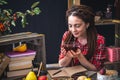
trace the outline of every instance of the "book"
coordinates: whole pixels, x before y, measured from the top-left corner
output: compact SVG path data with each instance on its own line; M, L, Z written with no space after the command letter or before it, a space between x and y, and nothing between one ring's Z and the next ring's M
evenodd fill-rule
M9 58L10 56L10 62L8 66L8 70L12 71L13 70L17 70L22 69L31 68L33 66L32 61L35 57L36 53L36 51L28 49L27 51L20 53L22 52L17 52L13 51L9 52L5 52L5 53Z
M30 60L34 60L35 56L36 55L26 55L28 56L16 57L10 58L10 62L22 61L25 60L23 61Z
M66 78L73 77L77 74L80 73L88 71L87 70L87 69L80 65L76 66L68 67L64 67L60 69L53 69L55 70L51 69L53 70L48 70L48 72L50 76L52 79L57 78Z
M8 66L8 70L10 71L14 70L18 70L22 69L31 68L33 65L31 60L23 61L25 60L21 61L16 62L18 61L14 62L10 62Z
M32 68L34 69L31 68L27 68L29 69L25 69L13 71L8 71L6 74L7 77L11 77L22 76L27 75L31 70L36 71L38 71L38 68Z
M5 52L6 55L11 58L18 57L26 56L31 55L35 55L36 53L36 51L28 49L27 51L23 52L12 51L10 52Z

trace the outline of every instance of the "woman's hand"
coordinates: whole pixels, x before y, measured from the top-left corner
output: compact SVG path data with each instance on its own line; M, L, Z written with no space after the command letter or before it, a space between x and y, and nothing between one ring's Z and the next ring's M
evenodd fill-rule
M74 54L76 54L77 51L77 53L78 55L79 51L80 50L76 51L75 53L73 50L66 51L63 47L61 50L62 50L62 54L67 57L72 58L76 57L75 56Z
M69 54L70 53L63 48L61 48L61 55L63 55L65 57L59 60L59 64L61 67L68 66L69 66L70 63L72 59L73 58L71 53Z
M75 50L77 51L70 50L66 53L68 54L73 58L78 57L76 58L80 58L82 54L80 49Z

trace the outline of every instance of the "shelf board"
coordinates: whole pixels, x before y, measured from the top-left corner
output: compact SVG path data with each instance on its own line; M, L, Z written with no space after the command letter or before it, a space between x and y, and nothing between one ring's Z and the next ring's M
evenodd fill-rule
M42 34L33 33L29 32L22 32L24 33L19 33L6 35L4 36L0 36L0 45L4 45L13 43L17 42L15 43L24 41L28 40L27 41L38 39L40 39L41 36L41 40L43 36L44 38L44 35Z

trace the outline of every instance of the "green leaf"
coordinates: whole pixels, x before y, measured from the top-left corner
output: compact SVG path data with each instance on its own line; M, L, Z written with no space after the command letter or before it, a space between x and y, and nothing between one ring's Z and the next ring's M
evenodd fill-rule
M18 17L22 17L24 14L21 12L16 12L17 16Z
M14 26L16 26L14 19L13 21L12 19L11 24Z
M22 16L21 22L22 24L22 26L24 29L27 24L26 16L24 16L26 15Z
M12 32L10 28L11 27L7 27L9 32Z
M3 5L8 3L4 0L0 0L0 5Z
M119 39L120 39L120 38L117 33L116 35L115 33L115 37Z
M31 12L30 10L26 10L26 11L29 15Z
M41 10L37 7L36 8L35 7L33 11L36 15L40 14Z
M36 14L32 11L28 10L26 12L30 15L32 16Z
M12 14L12 10L10 9L6 10L3 10L3 14L4 13L8 16L10 16Z
M34 3L33 3L31 7L32 9L36 7L40 2L39 1Z

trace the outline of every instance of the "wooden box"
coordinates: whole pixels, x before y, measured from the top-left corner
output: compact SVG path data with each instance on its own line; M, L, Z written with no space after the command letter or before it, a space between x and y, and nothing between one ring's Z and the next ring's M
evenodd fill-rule
M28 47L28 48L32 49L36 51L36 55L34 61L34 63L39 65L42 60L43 64L43 68L46 68L46 56L45 41L45 35L43 34L34 33L30 32L23 32L21 33L11 34L3 36L0 36L0 52L5 53L3 52L12 50L14 44L15 45L19 43L19 42L24 43L26 43Z

